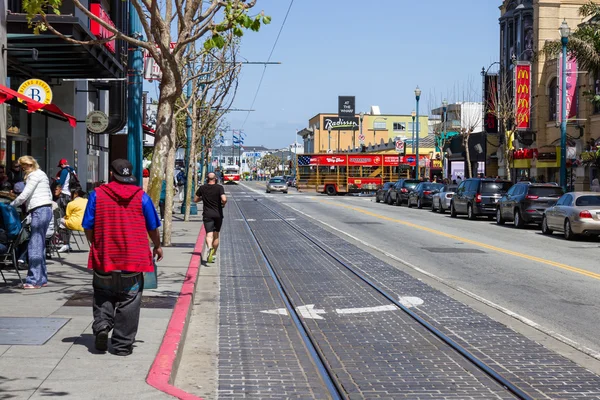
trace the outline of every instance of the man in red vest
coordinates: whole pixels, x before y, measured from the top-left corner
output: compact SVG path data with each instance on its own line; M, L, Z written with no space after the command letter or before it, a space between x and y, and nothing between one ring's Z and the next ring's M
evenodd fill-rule
M132 175L133 169L129 160L117 159L111 163L110 173L111 182L98 188L90 193L82 225L91 246L87 268L93 269L93 312L94 320L92 328L95 336L95 346L97 350L104 352L108 349L108 333L113 330L111 342L115 354L125 356L131 354L138 327L143 286L143 272L154 272L153 256L160 262L163 256L159 234L160 220L150 198L140 187L136 186L137 179ZM151 253L148 243L148 235L155 246Z

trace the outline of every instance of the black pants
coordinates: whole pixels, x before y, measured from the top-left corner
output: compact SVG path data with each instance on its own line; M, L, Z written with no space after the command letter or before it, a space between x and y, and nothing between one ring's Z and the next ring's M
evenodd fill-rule
M57 198L57 203L60 208L62 210L62 214L63 216L66 212L66 209L67 205L71 200L71 196L67 194L63 193L62 192L59 196L58 200Z
M92 328L94 335L105 329L113 330L111 341L114 352L128 351L132 348L138 328L143 288L143 273L122 273L118 272L106 274L94 271L93 280L94 295L93 302L93 314L94 320Z
M164 200L160 200L159 203L159 211L161 219L164 219L165 207L165 202Z

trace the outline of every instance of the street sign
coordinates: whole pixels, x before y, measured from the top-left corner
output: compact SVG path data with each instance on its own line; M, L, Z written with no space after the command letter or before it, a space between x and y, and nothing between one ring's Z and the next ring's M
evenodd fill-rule
M359 136L358 137L360 142L364 142L365 140L365 135L363 134L359 134Z
M355 96L338 96L338 116L342 117L343 116L348 116L355 117Z
M398 153L400 153L404 152L404 141L401 139L397 139L395 142L395 148Z

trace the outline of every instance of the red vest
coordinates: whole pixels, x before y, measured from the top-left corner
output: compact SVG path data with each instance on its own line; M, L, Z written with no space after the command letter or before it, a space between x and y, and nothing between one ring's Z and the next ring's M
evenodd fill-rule
M142 206L142 200L143 190L136 186L112 182L95 189L96 197L94 231L94 241L90 250L88 268L106 272L117 270L133 272L153 272L154 268Z

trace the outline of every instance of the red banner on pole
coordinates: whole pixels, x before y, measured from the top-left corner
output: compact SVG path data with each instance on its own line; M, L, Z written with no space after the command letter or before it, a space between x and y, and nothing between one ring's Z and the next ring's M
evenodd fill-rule
M531 113L531 63L519 63L515 68L515 108L516 112L515 114L516 130L529 130L531 125L530 123Z

